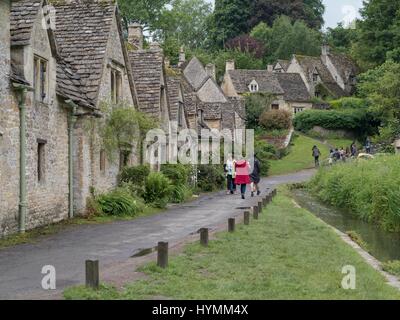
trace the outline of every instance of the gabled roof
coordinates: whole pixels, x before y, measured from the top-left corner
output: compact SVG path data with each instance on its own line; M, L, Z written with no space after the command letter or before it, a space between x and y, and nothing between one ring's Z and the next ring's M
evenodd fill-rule
M155 49L130 51L129 54L129 59L131 64L136 90L139 108L141 111L156 117L159 117L160 112L161 90L163 71L163 54L161 50L153 48Z
M299 73L276 73L276 76L281 86L284 91L284 100L288 101L305 102L310 101L311 98L306 86L301 77Z
M115 11L116 7L112 0L85 2L74 0L69 1L57 0L52 2L56 10L56 27L55 34L57 42L59 46L60 54L65 63L71 67L73 73L76 73L79 77L80 81L75 84L87 97L92 103L96 103L103 72L106 50Z
M278 63L283 69L285 73L286 72L290 64L290 61L288 60L278 60L275 66L275 68Z
M348 77L351 75L355 76L359 73L359 69L355 63L349 58L346 55L337 53L331 53L328 55L332 63L337 70L339 74L344 81L348 80Z
M11 46L21 46L28 45L30 42L32 32L34 24L39 12L39 8L40 8L42 4L42 0L13 0L11 5L10 20Z
M246 70L239 69L235 70L229 70L228 72L231 79L236 92L239 94L247 93L250 92L249 85L254 79L258 84L259 88L259 92L275 94L279 95L284 94L284 91L280 85L275 73L269 72L266 70Z
M186 64L183 70L183 73L187 80L192 86L195 91L198 91L204 84L209 78L209 77L202 64L198 59L197 57L193 57L188 64Z
M294 56L304 71L306 76L310 77L308 81L312 81L312 75L316 69L321 79L323 84L334 96L339 97L345 96L346 94L342 88L336 82L327 68L323 63L320 57L315 57L298 55L294 55Z

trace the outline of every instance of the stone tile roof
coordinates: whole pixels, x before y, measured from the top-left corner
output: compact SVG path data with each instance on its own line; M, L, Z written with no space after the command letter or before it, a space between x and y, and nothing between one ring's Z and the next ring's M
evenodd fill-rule
M159 117L160 112L161 88L161 81L163 73L163 67L164 63L162 50L158 49L150 49L148 50L138 50L129 52L129 59L131 64L136 90L138 103L140 111L144 112L155 117Z
M241 94L250 92L249 87L250 83L254 80L258 83L259 87L259 92L263 92L275 94L285 94L277 78L275 73L269 72L266 70L244 70L238 69L228 71L235 89L238 94Z
M341 97L347 95L344 91L336 82L327 68L323 63L320 57L303 56L299 55L295 55L296 58L300 65L303 69L305 73L309 78L309 82L312 82L312 76L315 69L316 69L321 78L323 85L336 97Z
M14 83L22 84L27 86L31 86L31 85L26 79L24 75L18 70L12 62L11 65L10 80Z
M301 77L299 73L276 73L276 76L284 92L284 100L288 101L303 102L311 101L311 97L304 82Z
M84 92L82 92L81 87L81 80L79 76L76 72L73 72L71 66L69 66L64 62L58 61L57 65L56 80L57 78L56 93L60 96L67 99L71 99L75 103L78 105L91 108L96 108L88 99Z
M185 111L187 115L196 115L197 111L197 102L198 98L196 93L192 87L187 81L184 76L183 78L182 76L182 84L184 99L185 100L184 105Z
M10 20L11 46L29 45L30 41L32 32L35 21L37 17L43 0L13 0L11 5Z
M167 88L168 98L170 109L169 108L170 114L170 120L173 121L178 121L179 107L180 95L180 91L181 81L179 76L168 76L167 79Z
M59 46L60 55L63 59L73 70L71 70L79 76L80 83L75 83L91 102L95 105L97 98L103 71L107 44L116 7L112 0L98 1L84 1L73 0L69 1L57 0L52 2L56 10L56 27L55 34L57 42Z
M209 78L209 77L202 64L198 59L197 57L193 57L185 66L183 70L183 73L187 80L192 86L195 91L198 91L204 84Z
M224 108L224 103L219 104L215 103L209 103L201 102L201 100L198 104L198 108L202 110L203 110L203 115L205 120L220 120L222 117L222 111Z
M278 60L277 63L279 63L281 67L282 67L285 72L286 72L290 64L290 61L288 60Z
M350 75L356 76L359 72L359 69L357 65L349 58L346 55L342 54L335 53L331 53L330 52L329 57L332 63L344 81L348 80Z

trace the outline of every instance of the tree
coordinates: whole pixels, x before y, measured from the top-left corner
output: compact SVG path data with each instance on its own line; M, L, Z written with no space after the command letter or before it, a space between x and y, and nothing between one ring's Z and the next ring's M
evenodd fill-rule
M335 48L336 51L344 53L349 54L351 49L354 42L357 38L357 33L355 29L349 28L345 28L341 22L334 28L328 28L326 34L325 32L325 37L327 42L331 47Z
M274 63L278 59L290 59L293 54L314 55L318 55L320 52L321 36L319 32L310 28L302 21L296 21L293 25L289 17L285 16L278 17L271 27L262 22L252 30L251 35L265 45L266 50L265 63Z
M227 41L239 35L246 34L249 30L249 26L248 22L252 12L252 0L215 0L215 9L212 18L210 22L212 31L212 39L215 45L219 47L223 47Z
M323 24L323 16L325 8L321 0L255 0L252 8L251 17L249 21L249 26L253 27L257 25L262 21L271 27L278 16L285 15L290 17L294 20L303 20L308 26L319 30Z
M357 23L358 29L358 36L354 50L354 54L362 67L366 69L380 65L390 58L396 61L400 61L400 21L400 2L391 0L371 0L364 3L364 8L361 10L362 20Z
M172 0L169 7L164 8L158 22L159 29L156 36L162 41L177 42L179 45L183 45L188 48L196 48L203 47L208 36L208 18L212 13L212 8L211 4L203 0Z
M238 50L242 52L250 53L251 54L255 57L259 59L263 59L265 52L264 45L259 41L252 37L248 35L243 35L234 38L228 41L226 45L226 48L232 50Z

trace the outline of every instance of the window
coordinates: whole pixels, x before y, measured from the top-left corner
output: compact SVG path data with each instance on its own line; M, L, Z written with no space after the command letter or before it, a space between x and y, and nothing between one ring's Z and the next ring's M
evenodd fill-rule
M100 152L100 172L103 173L105 172L106 156L105 150L103 148Z
M47 76L48 64L47 60L44 59L37 56L35 56L34 59L34 91L35 99L36 101L45 102L47 97Z
M39 139L38 138L37 151L37 176L38 182L43 182L45 177L45 149L46 141Z
M271 107L272 110L279 110L279 104L272 104Z
M318 73L314 73L313 76L313 82L318 82L318 77L319 77Z
M305 108L303 107L294 107L294 114L296 114L304 111Z
M121 72L115 69L111 69L111 96L112 102L117 103L121 101L122 91L122 77Z
M249 88L250 92L257 92L259 91L259 87L258 83L254 80L250 83Z

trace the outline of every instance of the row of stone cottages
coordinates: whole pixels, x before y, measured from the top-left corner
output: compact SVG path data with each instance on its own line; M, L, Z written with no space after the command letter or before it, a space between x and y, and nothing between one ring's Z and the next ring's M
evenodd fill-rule
M149 49L143 49L143 36L141 26L135 23L129 27L128 46L124 41L120 15L115 1L66 1L54 2L55 16L50 15L47 0L1 0L0 6L0 236L59 221L84 212L91 186L100 191L108 190L115 185L121 166L138 164L138 157L136 145L120 155L119 161L110 162L98 141L98 134L89 133L83 123L88 119L101 118L100 106L103 101L124 102L157 119L166 132L170 132L172 123L177 123L180 129L187 128L198 130L202 128L244 128L244 109L238 98L227 98L215 81L215 66L209 65L205 68L196 58L186 62L184 51L180 53L179 67L172 68L156 43L151 44Z

